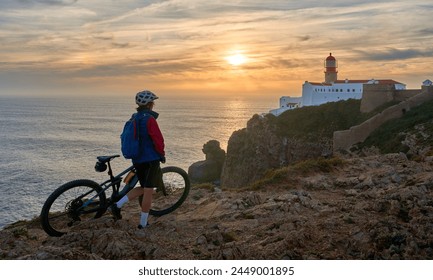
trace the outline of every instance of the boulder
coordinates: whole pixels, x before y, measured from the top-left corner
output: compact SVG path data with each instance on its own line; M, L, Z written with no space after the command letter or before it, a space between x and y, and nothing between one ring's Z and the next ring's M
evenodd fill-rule
M204 144L202 150L205 155L205 160L196 162L191 165L188 169L188 173L190 178L192 182L201 183L210 182L214 182L219 180L221 175L222 169L225 159L225 151L220 147L220 143L216 140L211 140Z

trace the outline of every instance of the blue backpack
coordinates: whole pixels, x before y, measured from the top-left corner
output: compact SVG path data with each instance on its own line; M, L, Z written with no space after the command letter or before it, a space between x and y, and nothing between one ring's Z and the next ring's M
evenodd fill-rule
M140 147L139 122L139 118L136 112L125 124L122 132L120 136L121 140L121 151L125 159L133 159L138 157L140 152Z

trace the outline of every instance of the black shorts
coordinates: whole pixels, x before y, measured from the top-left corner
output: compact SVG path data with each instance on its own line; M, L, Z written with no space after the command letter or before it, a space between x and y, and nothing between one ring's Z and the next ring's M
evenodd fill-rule
M162 175L160 167L160 160L155 160L157 161L153 161L144 163L134 163L134 167L136 171L141 187L148 188L154 188L158 187L159 183L162 179Z

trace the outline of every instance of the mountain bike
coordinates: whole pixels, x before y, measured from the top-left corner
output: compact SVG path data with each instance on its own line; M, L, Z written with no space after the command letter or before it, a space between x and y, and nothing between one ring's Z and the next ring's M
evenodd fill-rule
M96 171L101 172L108 170L109 179L101 183L86 179L73 180L62 185L53 192L47 199L42 208L40 216L40 220L42 227L47 234L51 236L61 236L71 230L73 226L88 220L101 217L113 204L135 187L138 181L138 179L133 166L124 170L117 175L113 175L113 170L111 166L111 161L120 155L113 155L109 156L98 156L95 168ZM168 166L160 169L161 176L156 176L160 179L155 184L151 210L149 214L158 217L172 212L182 205L189 193L190 187L190 181L188 175L183 169L173 166Z

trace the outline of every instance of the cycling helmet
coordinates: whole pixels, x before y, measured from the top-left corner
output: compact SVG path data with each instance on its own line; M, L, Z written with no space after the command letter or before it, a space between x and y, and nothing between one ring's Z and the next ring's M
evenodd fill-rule
M135 100L136 100L136 104L140 106L146 105L150 102L152 102L158 98L154 93L148 90L143 90L145 91L137 92Z

